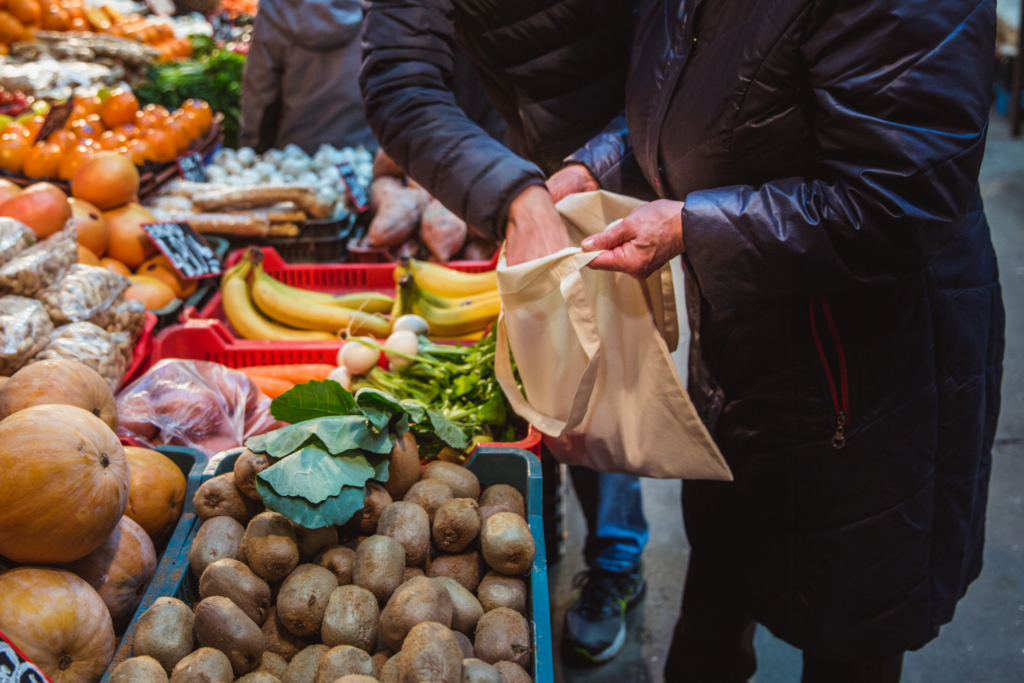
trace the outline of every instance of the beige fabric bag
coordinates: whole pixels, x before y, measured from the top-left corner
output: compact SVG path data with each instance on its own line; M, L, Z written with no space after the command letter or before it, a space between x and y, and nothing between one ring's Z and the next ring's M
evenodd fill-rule
M662 309L674 309L669 266L642 283L624 274L596 271L585 266L598 255L571 248L550 256L513 267L506 266L502 255L496 273L503 309L497 330L496 375L514 410L544 434L549 449L562 462L587 466L599 471L626 473L645 477L732 480L730 470L695 411L677 372L655 319L668 336L679 334L674 315L662 315ZM557 205L574 244L618 221L644 202L601 191L568 196ZM517 389L507 349L511 348L528 400Z

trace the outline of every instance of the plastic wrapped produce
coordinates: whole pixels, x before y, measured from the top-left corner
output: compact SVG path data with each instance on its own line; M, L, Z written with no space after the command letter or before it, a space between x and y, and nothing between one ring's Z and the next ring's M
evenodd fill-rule
M78 361L97 371L107 382L112 392L116 392L125 374L127 363L116 342L107 331L89 322L79 322L59 327L52 332L46 345L32 360L32 362L62 358Z
M134 355L134 341L130 333L123 331L117 332L107 332L117 347L123 358L125 359L126 367L130 366Z
M270 414L270 401L244 373L210 362L171 359L159 362L137 380L123 390L117 398L120 435L133 437L145 446L176 445L197 448L210 455L241 445L246 438L280 426Z
M122 300L114 303L111 309L111 318L107 326L108 332L126 332L130 335L133 342L137 340L140 335L145 323L146 309L142 302L135 300Z
M127 278L101 267L74 264L63 279L37 293L36 298L40 300L55 324L62 325L74 322L90 321L101 327L108 327L113 316L112 306L131 283Z
M467 224L445 207L436 199L432 199L423 214L421 224L421 237L434 258L442 262L446 262L450 260L462 249L467 237Z
M72 225L23 251L0 268L0 294L10 294L30 297L60 280L78 260L77 230Z
M5 217L0 219L0 266L4 265L26 249L36 243L35 233L29 227L14 219Z
M8 377L26 364L47 345L50 335L54 329L53 323L40 302L33 299L13 296L0 298L0 376Z

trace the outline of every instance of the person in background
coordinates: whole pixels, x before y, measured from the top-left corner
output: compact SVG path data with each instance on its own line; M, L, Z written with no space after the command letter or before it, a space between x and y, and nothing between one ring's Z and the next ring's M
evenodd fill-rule
M366 119L358 84L361 55L359 39L363 13L357 0L261 0L243 78L240 144L254 148L259 153L294 143L311 155L325 142L337 148L359 146L376 147L375 139Z
M469 224L497 242L508 237L507 247L516 259L532 251L568 247L568 234L538 231L533 217L537 212L561 225L553 204L568 193L564 175L545 178L561 167L563 159L600 131L622 109L630 38L631 0L552 0L489 2L469 0L369 0L364 4L363 63L360 79L368 119L384 151L430 193ZM567 614L563 639L570 651L594 662L607 661L620 651L626 639L625 611L639 603L645 589L640 559L648 534L638 478L572 468L573 481L589 524L585 555L590 571L579 577L580 595ZM454 56L461 51L480 78L488 98L505 122L507 146L499 143L466 116L452 91L453 76L459 71Z

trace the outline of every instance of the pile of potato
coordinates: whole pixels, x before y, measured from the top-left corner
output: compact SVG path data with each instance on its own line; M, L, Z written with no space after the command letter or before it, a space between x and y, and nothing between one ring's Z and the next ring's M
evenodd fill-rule
M237 461L234 472L208 481L196 495L197 509L204 521L189 555L190 568L199 578L200 601L192 608L175 598L160 598L137 622L133 657L118 665L110 683L230 683L237 678L242 683L526 683L533 654L530 628L526 618L527 576L536 552L521 493L509 485L493 485L482 492L474 473L452 463L434 462L420 472L415 446L402 449L402 442L392 455L390 482L371 488L363 510L344 526L308 530L273 512L259 512L253 477L268 465L264 457L247 451Z

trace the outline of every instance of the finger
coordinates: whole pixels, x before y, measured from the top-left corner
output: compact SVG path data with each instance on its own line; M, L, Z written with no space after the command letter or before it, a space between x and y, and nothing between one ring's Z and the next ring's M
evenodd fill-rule
M591 268L597 270L620 272L636 278L640 277L641 270L645 265L636 253L626 245L600 254L587 265Z
M613 224L604 231L596 235L586 238L581 244L583 251L611 250L631 240L635 235L631 222L623 220Z

